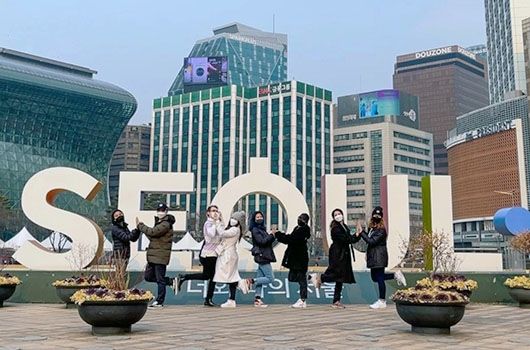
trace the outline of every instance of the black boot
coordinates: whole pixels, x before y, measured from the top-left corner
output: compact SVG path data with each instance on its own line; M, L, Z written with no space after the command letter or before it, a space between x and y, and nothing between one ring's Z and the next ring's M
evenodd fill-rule
M204 304L204 306L211 307L218 307L220 306L216 304L210 299L205 299Z

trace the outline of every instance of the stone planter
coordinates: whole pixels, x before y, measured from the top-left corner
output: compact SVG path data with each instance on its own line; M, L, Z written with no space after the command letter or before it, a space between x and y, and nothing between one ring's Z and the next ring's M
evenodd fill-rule
M419 304L396 301L396 309L402 320L411 325L411 329L413 333L436 334L450 334L450 327L455 325L463 318L466 304L462 303L458 304L448 304L444 303L432 304Z
M78 306L78 311L80 316L84 321L92 326L92 335L113 335L127 333L131 332L131 325L139 321L146 313L148 305L148 300L143 301L121 301L85 302Z
M13 284L11 285L0 285L0 307L3 307L3 302L11 297L14 293L16 289L17 284Z
M518 302L519 302L519 306L522 308L530 308L530 289L518 288L509 288L508 286L508 290L511 297Z
M59 299L65 303L67 309L68 308L73 308L75 307L75 303L70 300L72 299L70 299L73 294L79 290L94 287L99 287L97 286L56 286L56 292Z

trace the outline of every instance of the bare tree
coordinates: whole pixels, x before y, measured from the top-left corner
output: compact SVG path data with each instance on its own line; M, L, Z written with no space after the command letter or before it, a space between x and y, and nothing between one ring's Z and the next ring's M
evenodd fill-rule
M425 231L421 234L415 234L411 236L409 240L402 240L400 245L403 261L402 263L410 264L413 268L417 266L427 270L429 266L429 260L432 260L432 267L431 276L437 273L450 274L454 274L458 269L461 263L460 259L455 255L453 246L445 233L441 232L429 232Z
M66 245L69 243L73 243L71 239L65 235L59 232L53 231L47 239L50 241L50 245L51 245L54 252L59 252L57 253L64 252L66 249Z

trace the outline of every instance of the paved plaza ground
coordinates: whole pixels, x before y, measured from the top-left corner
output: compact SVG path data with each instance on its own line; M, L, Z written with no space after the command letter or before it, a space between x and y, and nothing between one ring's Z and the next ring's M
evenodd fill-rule
M507 305L470 304L462 321L453 328L450 336L417 335L410 333L410 327L399 318L392 304L385 310L372 311L365 305L351 305L343 310L334 310L325 305L311 305L307 309L295 310L285 305L273 305L265 309L257 309L248 305L241 305L234 309L206 308L202 306L167 306L163 309L149 310L144 318L133 327L133 332L125 336L95 337L91 335L89 326L80 319L76 309L67 309L57 304L21 304L5 303L6 307L0 309L0 349L205 349L365 349L530 349L530 310Z

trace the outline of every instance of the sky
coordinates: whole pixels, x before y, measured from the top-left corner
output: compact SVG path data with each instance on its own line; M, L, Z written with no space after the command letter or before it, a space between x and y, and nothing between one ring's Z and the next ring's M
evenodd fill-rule
M455 44L463 47L485 43L484 0L379 0L321 1L281 0L255 1L227 0L221 1L205 0L201 1L81 0L0 0L0 46L87 67L99 71L95 78L115 84L131 92L138 100L138 110L131 120L131 125L151 122L152 99L165 95L196 40L211 36L213 28L229 23L238 22L267 31L272 31L274 14L276 32L288 34L288 77L331 90L334 97L392 87L393 66L397 55Z

